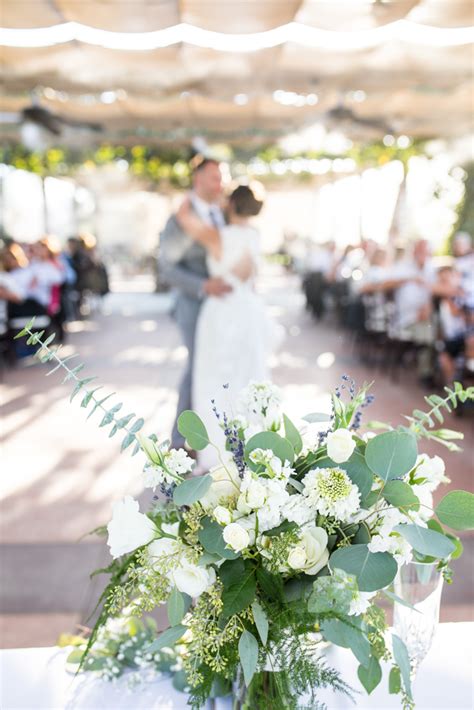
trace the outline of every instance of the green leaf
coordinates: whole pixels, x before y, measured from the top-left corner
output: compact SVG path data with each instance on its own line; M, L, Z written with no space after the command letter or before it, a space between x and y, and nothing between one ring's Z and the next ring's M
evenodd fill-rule
M256 470L259 466L250 461L249 457L250 453L256 449L270 450L283 462L288 461L291 465L294 460L294 452L293 447L287 439L280 436L276 432L269 431L259 433L251 437L248 441L245 447L245 458L252 470Z
M29 331L31 331L34 325L36 318L36 316L29 321L26 325L15 337L15 339L18 339L27 335Z
M204 517L201 521L201 528L198 534L199 541L207 552L218 555L223 558L232 560L238 558L238 553L235 552L227 547L223 537L223 529L217 522L212 520L208 517Z
M172 590L167 603L167 611L168 619L172 627L175 626L181 622L191 603L191 599L188 595L184 594L175 587Z
M173 647L179 639L183 636L187 629L186 626L179 624L168 629L163 632L146 650L147 653L153 653L165 647Z
M397 595L390 591L385 589L383 593L386 597L390 599L395 603L397 603L421 614L420 610Z
M258 642L251 632L244 630L239 640L238 648L240 661L244 676L244 680L247 687L249 686L257 667L258 659Z
M142 428L144 424L144 418L140 418L136 420L136 422L130 427L129 431L132 435L138 432Z
M84 655L84 650L79 649L75 649L67 656L66 663L74 664L78 664L81 662Z
M455 546L451 540L446 536L436 531L413 524L400 524L394 527L394 531L402 535L416 551L424 555L428 555L440 558L446 558L455 550Z
M286 520L278 526L269 530L264 533L266 537L275 537L285 532L298 528L298 526L295 522Z
M256 589L256 583L253 566L248 566L245 570L243 574L238 580L223 591L222 596L223 607L222 614L223 618L227 618L244 610L251 604L255 597Z
M401 676L399 667L394 666L391 670L389 676L389 694L399 694L401 690Z
M272 574L263 568L259 568L256 573L258 582L260 588L269 599L272 600L282 601L284 597L283 586L281 576Z
M172 680L172 684L175 689L180 692L189 692L190 686L187 676L184 670L183 670L173 672Z
M254 620L256 626L263 645L266 646L268 637L269 622L264 610L258 602L254 602L252 605L252 609Z
M417 446L416 439L413 434L406 432L390 431L379 435L369 440L366 448L365 457L367 464L372 471L385 481L405 475L414 467L417 457Z
M393 654L396 662L400 670L403 683L406 692L409 697L412 698L410 675L411 667L408 652L404 643L396 634L392 634Z
M373 656L371 656L368 666L360 665L357 672L360 681L368 694L370 694L379 684L382 678L382 671L378 660Z
M379 552L373 553L369 551L366 544L356 544L348 547L338 548L331 556L329 560L329 565L331 570L339 568L355 576L360 591L377 591L387 586L392 582L396 575L398 568L397 564L393 556L386 552Z
M173 500L177 506L190 505L196 502L203 497L210 487L213 481L213 477L209 474L203 475L205 476L194 477L184 481L175 488L173 494Z
M228 588L234 584L244 575L246 567L244 560L241 557L237 559L225 561L218 569L218 575L222 582L224 589Z
M201 419L194 411L187 410L182 412L178 419L178 430L186 440L191 449L198 451L202 450L210 443L208 434L205 426Z
M123 440L120 448L121 452L122 452L128 448L135 440L135 435L130 433L128 433L124 438Z
M469 492L461 490L454 490L446 494L437 506L435 510L436 515L442 523L455 530L467 530L474 529L474 495Z
M419 500L413 492L412 486L402 481L396 479L388 481L382 491L383 496L387 502L394 506L405 510L410 509L415 510L419 510L420 505Z
M353 625L354 618L352 617L346 622L340 619L326 619L321 622L321 632L326 639L339 646L350 648L359 662L364 666L368 666L370 659L370 644L364 633Z
M303 447L303 442L300 434L298 430L289 418L284 414L283 417L285 433L285 437L291 444L293 448L296 455L300 453Z
M310 413L301 418L309 423L323 423L331 421L331 415L324 413Z

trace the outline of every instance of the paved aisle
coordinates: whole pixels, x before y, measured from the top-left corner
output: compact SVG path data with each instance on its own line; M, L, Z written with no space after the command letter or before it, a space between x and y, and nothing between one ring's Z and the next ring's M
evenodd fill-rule
M1 388L3 405L2 428L2 507L0 525L2 583L0 589L1 646L52 645L60 632L83 620L97 593L99 581L90 586L88 573L108 560L107 548L93 536L77 542L84 533L109 520L112 501L127 493L140 493L140 473L135 459L119 454L116 439L110 440L91 421L85 422L84 410L68 402L68 387L56 376L44 378L45 368L37 363L7 372ZM121 285L122 291L107 296L102 314L72 326L68 350L79 353L89 375L96 375L105 392L117 391L125 408L146 417L147 430L163 438L169 435L176 398L176 388L185 356L175 326L169 315L170 297L146 292L146 281ZM377 377L376 399L369 417L401 421L398 414L423 405L423 394L408 377L397 386L358 365L342 335L328 326L315 326L304 310L297 279L277 273L266 275L262 288L272 314L286 327L286 337L280 352L273 359L273 378L283 389L289 415L328 407L328 392L346 371L359 382ZM472 596L474 560L470 543L458 567L457 583L446 595L445 618L467 620ZM450 455L450 474L454 487L469 487L469 455ZM467 435L470 426L472 454L472 420L460 422Z

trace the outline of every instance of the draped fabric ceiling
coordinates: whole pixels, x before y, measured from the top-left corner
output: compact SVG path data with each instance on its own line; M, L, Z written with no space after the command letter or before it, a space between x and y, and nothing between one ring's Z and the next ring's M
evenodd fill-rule
M295 21L309 27L338 33L336 46L307 46L297 41L286 41L274 47L246 52L222 51L180 42L165 47L140 51L107 48L75 39L50 46L28 47L2 46L4 89L0 104L4 112L19 112L31 102L29 93L37 87L42 106L76 120L97 121L104 125L106 139L181 140L200 134L215 140L268 139L318 122L356 137L378 138L391 131L413 137L463 135L470 130L472 103L472 46L466 43L450 47L427 43L405 38L403 28L394 37L357 48L344 47L342 32L349 38L363 31L372 31L401 20L410 21L412 29L427 26L444 30L474 25L472 0L2 0L0 23L5 28L44 28L72 21L111 32L135 33L162 30L182 23L224 34L260 33ZM355 115L331 110L343 106Z

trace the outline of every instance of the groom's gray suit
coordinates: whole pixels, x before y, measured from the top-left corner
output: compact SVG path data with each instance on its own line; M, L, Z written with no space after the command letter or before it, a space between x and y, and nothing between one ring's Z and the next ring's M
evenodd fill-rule
M191 239L183 230L173 214L168 221L160 237L160 260L165 278L177 292L177 296L175 308L175 316L188 352L188 359L186 369L180 385L176 419L173 427L171 445L176 448L184 445L184 439L178 431L177 426L177 417L184 410L191 409L192 403L191 398L195 332L200 308L205 296L203 286L208 276L205 249Z

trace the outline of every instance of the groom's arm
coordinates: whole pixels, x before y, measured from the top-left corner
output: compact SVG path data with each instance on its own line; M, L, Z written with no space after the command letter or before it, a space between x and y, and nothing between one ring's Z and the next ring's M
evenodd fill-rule
M178 289L188 296L197 300L201 300L205 296L204 285L207 279L191 271L187 268L182 266L180 262L189 246L189 238L179 225L173 216L168 221L160 237L160 262L162 266L165 279L174 287Z

